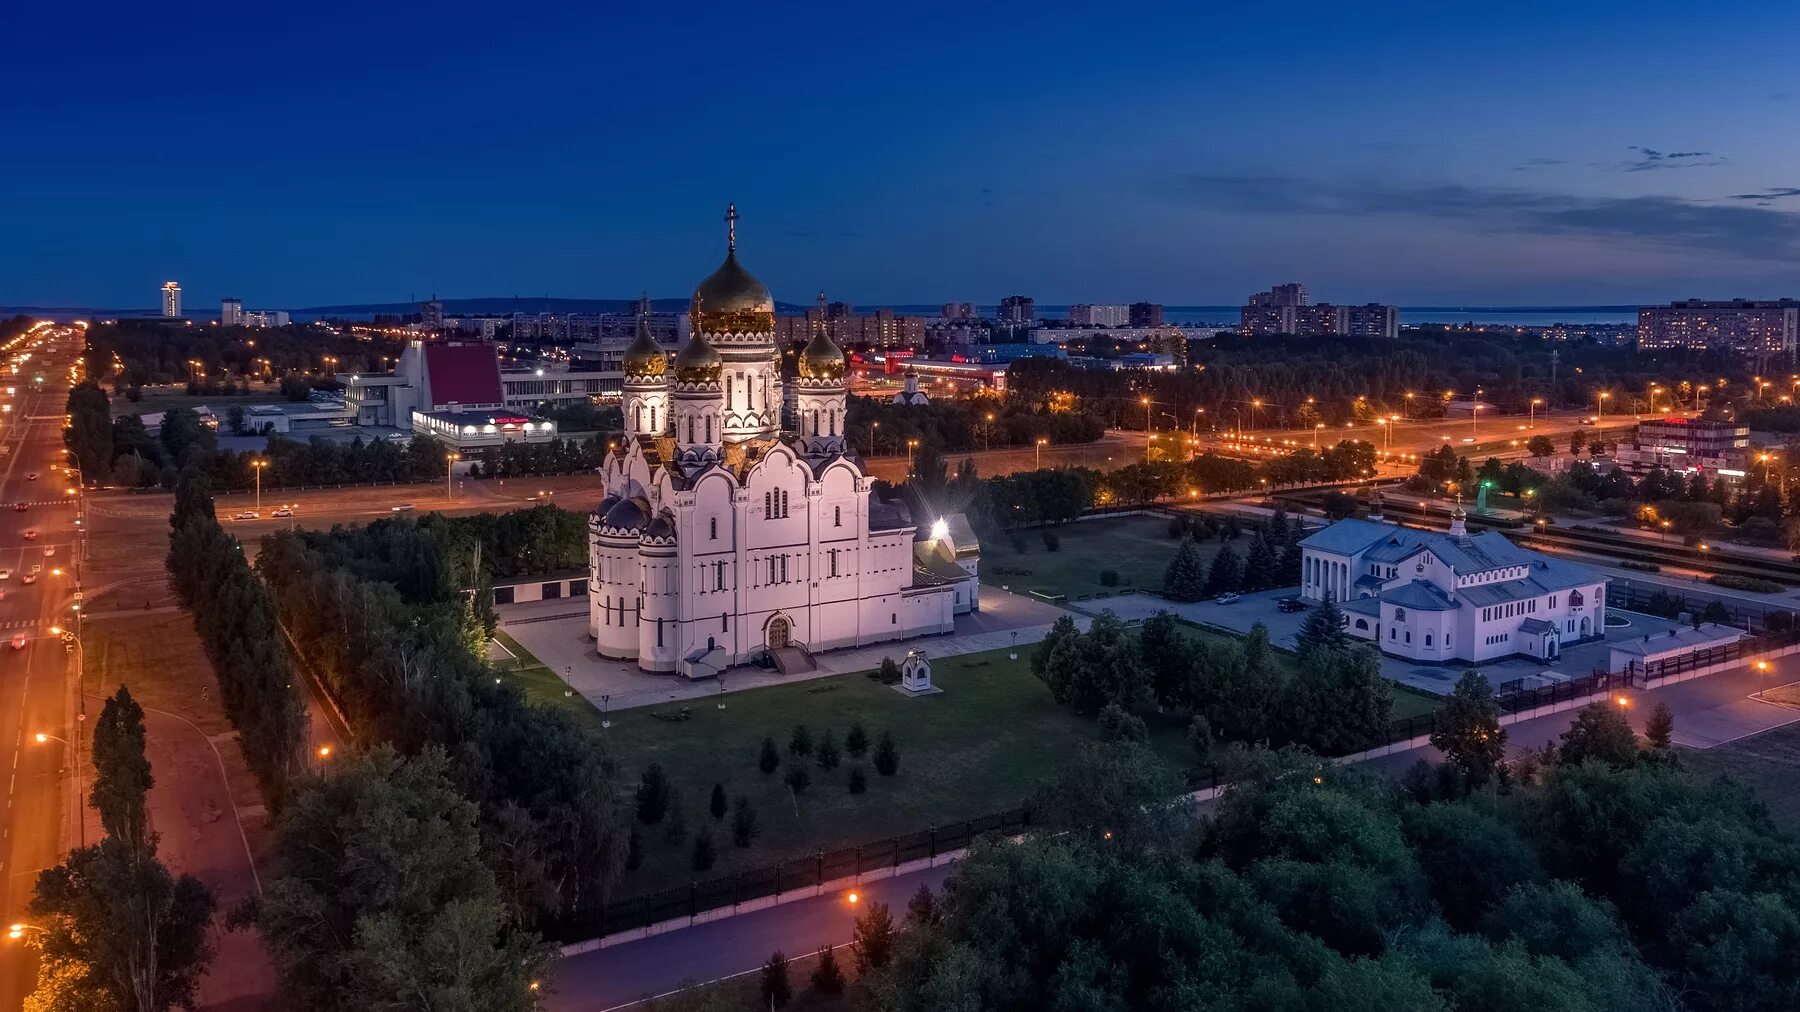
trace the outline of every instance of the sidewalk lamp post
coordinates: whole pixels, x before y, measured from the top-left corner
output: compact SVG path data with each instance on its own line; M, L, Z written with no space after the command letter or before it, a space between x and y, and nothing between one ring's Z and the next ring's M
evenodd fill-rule
M991 451L991 438L992 428L995 421L995 415L991 412L985 413L985 425L983 430L984 438L984 451Z
M1603 425L1604 411L1604 406L1606 401L1611 398L1611 393L1604 391L1599 391L1596 395L1597 408L1596 417L1596 425Z
M1250 427L1253 432L1256 428L1256 410L1262 406L1262 402L1260 398L1253 398L1250 403L1251 410L1250 414L1251 418L1251 423Z
M1540 398L1533 398L1529 400L1528 409L1528 428L1535 430L1535 407L1545 402Z
M74 764L75 774L75 794L79 806L82 796L80 758L78 753ZM34 735L34 740L39 744L44 744L50 741L62 742L66 747L72 744L65 739L55 735L39 732ZM85 847L85 810L77 817L80 846Z
M259 513L261 508L260 499L260 477L263 470L268 464L267 459L257 458L250 462L252 467L255 480L256 495L255 502L255 508Z
M913 473L914 461L914 453L919 443L919 439L908 439L906 443L908 452L907 476L911 477Z
M880 422L874 420L871 424L870 441L870 457L876 456L877 451L877 439Z
M1035 441L1036 457L1036 469L1042 470L1042 450L1047 441L1045 437L1040 437Z
M1146 414L1146 424L1145 428L1147 435L1152 429L1151 409L1152 401L1149 397L1140 397L1140 404L1145 408Z
M452 487L452 472L454 464L461 458L460 453L453 451L447 454L446 459L446 493L447 499L453 499L454 495Z
M1312 448L1316 451L1318 448L1318 437L1319 431L1325 427L1325 423L1321 422L1317 422L1313 427L1313 431Z
M603 729L610 728L609 706L610 700L610 694L602 694L602 713L603 717L601 725Z

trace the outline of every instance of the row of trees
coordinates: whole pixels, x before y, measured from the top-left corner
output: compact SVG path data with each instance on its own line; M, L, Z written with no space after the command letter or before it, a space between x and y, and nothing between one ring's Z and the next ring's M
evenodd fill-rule
M1096 1008L1175 1012L1195 1008L1447 1010L1589 1009L1771 1012L1800 1004L1800 882L1790 873L1797 845L1743 789L1688 773L1661 748L1639 746L1616 713L1584 712L1565 740L1503 782L1439 791L1445 776L1426 768L1401 785L1297 751L1231 750L1231 785L1208 818L1168 800L1179 785L1143 772L1159 768L1151 749L1127 735L1089 747L1047 793L1067 830L983 845L958 865L929 918L907 922L889 967L865 979L871 1012Z
M1161 710L1191 715L1190 737L1204 753L1215 739L1242 742L1266 741L1304 745L1326 756L1352 753L1385 741L1392 715L1392 688L1381 675L1378 655L1370 645L1353 642L1343 630L1341 613L1327 603L1310 614L1299 638L1296 670L1290 678L1284 671L1260 623L1240 643L1206 643L1204 651L1176 617L1164 611L1149 619L1135 633L1109 611L1102 611L1082 633L1068 615L1058 619L1031 657L1032 672L1050 688L1054 699L1079 713L1095 716L1111 705L1128 714Z
M379 372L400 349L399 341L379 334L359 337L332 327L299 324L276 328L216 327L171 328L158 323L125 320L89 326L85 357L88 376L105 377L120 387L186 382L202 373L257 377L307 371L355 373Z
M850 397L845 428L847 441L860 452L903 453L909 439L953 453L1007 446L1032 446L1041 438L1057 445L1091 443L1104 436L1105 426L1099 418L1089 413L1043 408L1016 399L966 398L937 400L925 405L898 405L889 398Z
M207 481L197 468L184 469L176 490L166 565L172 588L189 611L220 686L223 708L239 734L242 751L271 806L278 808L304 770L309 718L280 635L273 602L246 562L241 545L217 523Z
M1201 558L1196 542L1208 529L1194 524L1185 517L1171 521L1171 533L1184 539L1164 573L1162 595L1177 602L1193 602L1230 592L1252 592L1279 587L1296 586L1301 582L1302 553L1299 545L1305 534L1304 523L1297 517L1291 520L1279 509L1269 519L1258 523L1246 554L1242 559L1229 543L1219 548L1209 567Z
M528 927L587 912L601 904L625 857L626 840L611 784L614 769L604 747L562 711L530 704L513 681L502 677L482 657L488 610L461 580L469 565L455 546L494 532L434 517L428 524L392 520L325 533L285 531L266 537L256 569L270 588L283 620L349 721L359 741L391 743L400 755L415 756L434 746L446 749L450 778L476 809L485 859L499 881L512 924Z

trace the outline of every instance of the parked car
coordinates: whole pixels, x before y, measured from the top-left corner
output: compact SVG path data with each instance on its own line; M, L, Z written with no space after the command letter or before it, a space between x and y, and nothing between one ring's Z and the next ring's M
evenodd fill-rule
M1234 603L1240 599L1240 595L1234 592L1227 592L1219 595L1215 600L1219 603L1228 605Z
M10 579L11 575L11 570L9 569L0 568L0 581Z
M27 644L27 638L22 635L15 635L11 641L11 646L13 650L23 650Z
M23 533L23 537L27 540L36 540L39 536L39 532L35 529L29 529Z
M1304 601L1297 597L1282 598L1278 603L1278 611L1285 613L1291 613L1305 610L1307 606Z
M28 474L28 480L36 481L39 477L39 473L33 472Z
M55 545L46 545L43 552L45 557L53 557L55 554Z

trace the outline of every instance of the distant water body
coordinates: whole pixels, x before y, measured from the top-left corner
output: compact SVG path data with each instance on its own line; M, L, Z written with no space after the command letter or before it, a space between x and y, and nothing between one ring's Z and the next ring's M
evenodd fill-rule
M1560 323L1573 325L1626 324L1636 323L1636 307L1614 306L1455 307L1400 307L1400 321L1403 326L1425 324L1460 324L1546 326ZM1234 325L1241 319L1239 306L1172 306L1165 306L1165 321L1178 325ZM73 319L114 317L122 315L154 315L155 309L133 310L0 306L0 318L21 314L65 322ZM934 316L942 309L940 304L894 306L897 313ZM1037 315L1043 319L1067 319L1068 306L1037 306ZM294 322L311 322L318 315L294 312ZM195 319L216 319L216 310L194 312ZM991 315L996 307L985 306L978 309ZM863 311L875 307L858 305ZM367 314L345 314L353 318Z

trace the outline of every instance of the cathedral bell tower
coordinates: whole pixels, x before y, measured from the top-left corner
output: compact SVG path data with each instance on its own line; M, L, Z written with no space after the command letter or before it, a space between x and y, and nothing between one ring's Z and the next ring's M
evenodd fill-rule
M707 342L719 358L720 420L723 441L730 443L772 438L778 433L783 399L781 376L775 339L775 305L767 288L739 264L735 251L735 227L738 217L734 204L727 208L728 250L724 263L697 286L689 309L693 340Z
M844 353L831 339L828 332L828 322L821 310L818 326L798 359L795 395L796 428L804 451L808 456L828 456L845 452L844 426L847 403Z

